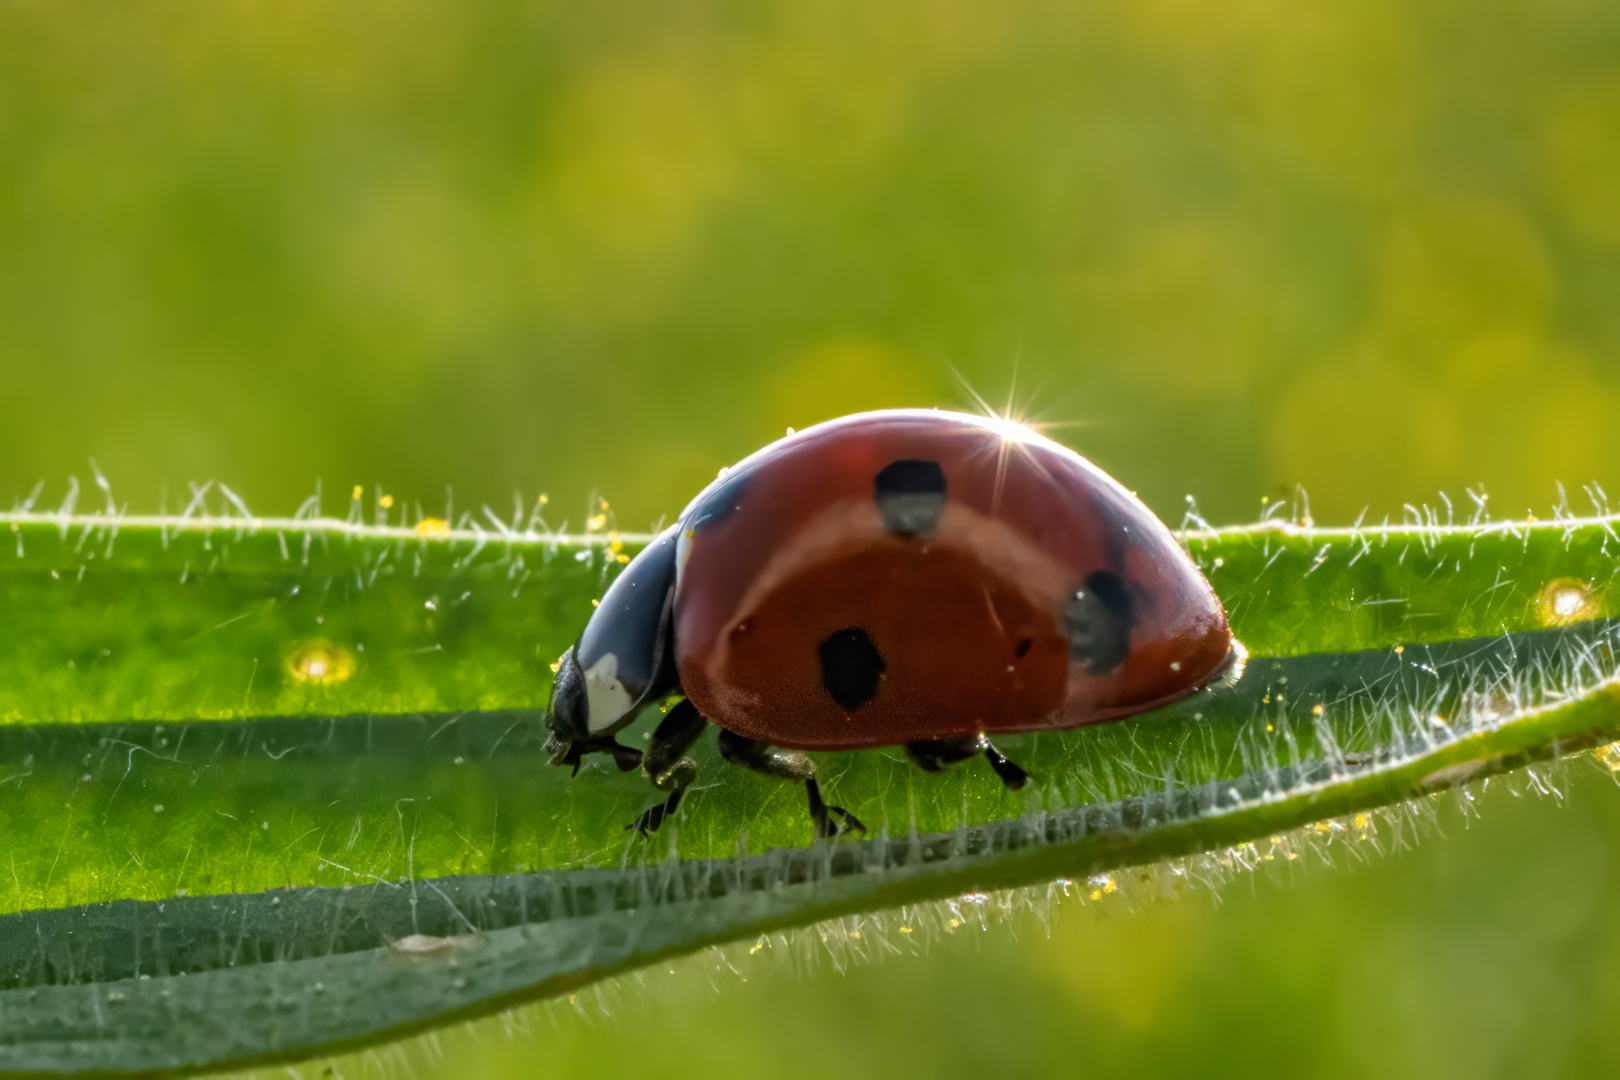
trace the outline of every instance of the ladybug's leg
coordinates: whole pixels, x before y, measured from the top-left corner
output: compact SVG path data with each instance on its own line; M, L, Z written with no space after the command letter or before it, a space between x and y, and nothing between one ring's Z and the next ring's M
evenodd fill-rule
M1010 791L1018 791L1028 780L1027 772L1000 753L983 734L955 739L913 741L905 745L906 752L918 766L929 772L938 772L950 765L983 754L994 771Z
M803 753L776 748L722 729L718 739L719 750L728 761L764 775L785 780L802 781L806 787L810 814L819 837L832 838L845 831L857 830L864 833L867 828L856 817L841 806L830 805L824 802L816 779L814 762ZM834 815L841 820L842 824L833 822Z
M585 755L592 753L610 754L620 772L636 769L641 762L642 755L640 751L621 745L611 735L596 739L574 740L565 744L548 743L548 748L554 752L550 764L572 766L573 774L577 776Z
M643 835L658 830L664 820L677 809L685 790L696 777L696 763L684 753L702 733L708 722L689 700L682 700L669 711L654 732L641 761L644 774L659 790L670 792L664 803L646 809L627 829L637 828Z
M949 766L976 756L983 752L984 747L980 742L982 735L956 739L920 740L905 744L905 750L917 766L929 772L940 772Z
M1028 773L1018 765L1005 757L991 744L985 739L984 748L984 755L994 771L1008 790L1016 792L1022 788L1028 779Z

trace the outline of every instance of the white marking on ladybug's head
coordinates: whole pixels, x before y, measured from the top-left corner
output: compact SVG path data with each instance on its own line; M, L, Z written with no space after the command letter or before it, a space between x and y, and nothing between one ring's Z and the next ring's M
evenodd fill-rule
M587 728L592 734L610 728L626 715L634 704L634 699L617 677L618 660L616 654L608 653L598 659L584 674L587 702Z

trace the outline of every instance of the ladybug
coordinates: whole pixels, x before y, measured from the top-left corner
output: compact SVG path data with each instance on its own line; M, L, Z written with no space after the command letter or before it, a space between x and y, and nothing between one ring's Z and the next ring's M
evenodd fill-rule
M1144 713L1240 673L1243 655L1214 591L1166 527L1125 488L1078 454L1014 422L957 413L907 409L856 414L793 433L723 472L613 581L577 642L559 658L547 720L551 763L577 768L586 753L608 753L625 772L638 766L666 798L628 826L653 831L676 809L697 768L685 753L711 721L719 726L719 750L729 762L804 786L818 836L865 828L851 813L824 802L808 752L901 746L917 765L932 772L981 754L1009 790L1022 787L1028 774L993 746L998 734L1074 728ZM644 754L614 739L643 708L676 692L684 695L657 727Z

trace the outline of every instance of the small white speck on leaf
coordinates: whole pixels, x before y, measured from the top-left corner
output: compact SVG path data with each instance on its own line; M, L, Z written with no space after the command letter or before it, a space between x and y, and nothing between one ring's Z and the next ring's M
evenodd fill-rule
M432 954L447 949L455 943L453 938L427 935L417 933L404 936L392 942L391 948L398 952L410 955Z

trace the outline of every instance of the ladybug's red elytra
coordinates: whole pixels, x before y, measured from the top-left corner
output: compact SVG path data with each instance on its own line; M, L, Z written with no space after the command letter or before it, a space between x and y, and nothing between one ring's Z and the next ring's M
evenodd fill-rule
M804 783L819 835L865 827L844 809L823 802L807 751L899 746L930 772L982 753L1009 789L1021 788L1028 775L991 744L995 734L1063 729L1127 717L1172 702L1240 672L1242 656L1217 597L1168 529L1130 492L1076 453L1014 422L937 410L891 410L854 415L808 428L772 444L721 474L615 579L575 645L560 658L548 718L551 761L577 768L584 753L609 753L625 771L639 766L667 798L633 823L645 833L674 811L697 769L685 753L711 720L721 728L719 748L728 760L771 776ZM614 740L644 707L676 691L685 697L664 716L644 754Z

